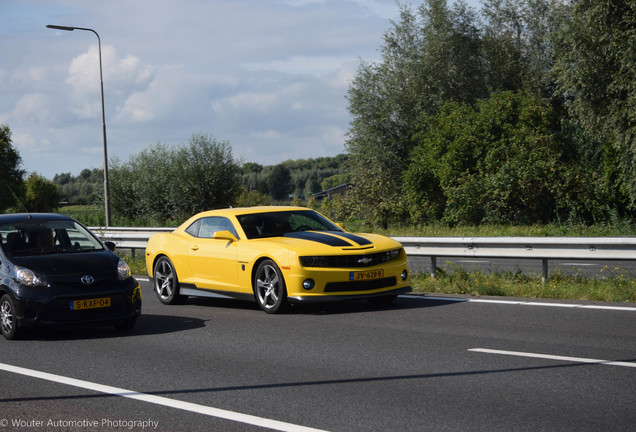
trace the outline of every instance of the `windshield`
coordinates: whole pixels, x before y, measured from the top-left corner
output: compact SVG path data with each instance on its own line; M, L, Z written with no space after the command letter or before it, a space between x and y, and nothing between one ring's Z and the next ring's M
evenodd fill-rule
M83 252L99 250L103 250L101 243L82 226L72 220L57 220L53 221L39 221L35 223L19 223L0 226L0 232L2 248L8 256L30 256L46 254L76 252Z
M343 231L339 227L324 217L312 210L296 210L292 211L288 211L257 213L236 216L248 239L258 238L280 236L290 232L307 231Z

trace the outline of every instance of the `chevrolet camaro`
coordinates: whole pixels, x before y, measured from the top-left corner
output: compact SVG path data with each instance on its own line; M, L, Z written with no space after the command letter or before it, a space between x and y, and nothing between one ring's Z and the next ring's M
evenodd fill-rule
M315 210L299 207L273 207L235 208L203 212L194 216L170 233L156 233L150 237L146 250L146 264L156 295L163 304L173 304L181 302L189 296L201 296L235 298L255 301L262 310L268 313L276 313L285 309L289 303L302 303L365 298L378 303L389 303L399 294L410 292L407 257L401 244L384 235L348 233Z
M141 311L141 293L139 284L132 275L127 264L114 253L115 245L111 243L104 243L85 227L67 215L34 213L30 214L0 214L0 331L6 339L15 339L20 336L22 327L38 325L66 325L109 324L121 329L131 329Z

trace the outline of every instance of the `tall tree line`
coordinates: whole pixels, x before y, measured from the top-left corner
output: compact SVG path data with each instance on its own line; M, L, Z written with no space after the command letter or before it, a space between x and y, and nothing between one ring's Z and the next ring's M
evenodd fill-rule
M635 69L635 1L620 0L566 1L550 0L485 0L480 15L461 1L451 4L444 0L426 0L416 9L402 5L400 17L385 34L380 62L362 62L347 95L353 120L347 144L355 187L347 206L353 213L369 215L374 222L385 225L393 221L468 223L521 223L544 222L567 216L593 222L608 208L633 215L636 208L636 175L634 168Z
M59 194L57 185L34 172L25 179L26 171L20 168L22 158L12 144L12 136L9 126L5 124L0 124L0 212L47 212L58 208Z

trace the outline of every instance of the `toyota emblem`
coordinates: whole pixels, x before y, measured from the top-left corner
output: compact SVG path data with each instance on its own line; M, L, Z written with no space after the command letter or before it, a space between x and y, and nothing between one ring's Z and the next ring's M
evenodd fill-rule
M81 277L81 282L86 285L90 285L93 284L94 280L94 277L89 275L86 275Z

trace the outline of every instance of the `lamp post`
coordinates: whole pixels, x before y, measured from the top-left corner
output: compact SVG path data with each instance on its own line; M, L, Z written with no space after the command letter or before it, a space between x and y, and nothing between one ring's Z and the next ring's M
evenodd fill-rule
M80 30L92 32L96 35L98 42L99 61L100 83L101 98L102 120L103 151L104 165L104 191L105 213L105 225L107 229L110 225L111 221L110 206L110 198L108 174L107 143L105 117L103 81L101 47L101 41L99 35L95 30L88 28L53 25L46 25L47 28L67 31Z

